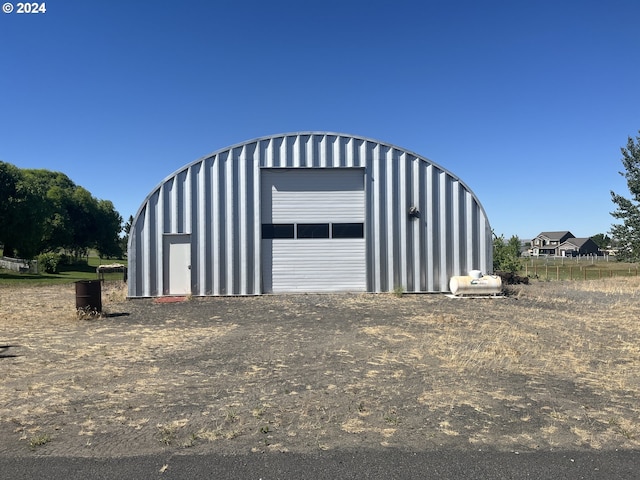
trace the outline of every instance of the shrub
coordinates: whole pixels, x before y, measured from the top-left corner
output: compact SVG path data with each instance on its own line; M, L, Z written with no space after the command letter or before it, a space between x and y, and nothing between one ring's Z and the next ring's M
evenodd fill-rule
M520 242L517 236L513 236L506 242L503 235L498 237L494 232L493 237L493 268L494 272L505 272L514 273L522 269L520 255Z
M42 271L53 274L58 273L58 268L61 261L60 255L52 252L49 252L38 255L37 259L39 268Z

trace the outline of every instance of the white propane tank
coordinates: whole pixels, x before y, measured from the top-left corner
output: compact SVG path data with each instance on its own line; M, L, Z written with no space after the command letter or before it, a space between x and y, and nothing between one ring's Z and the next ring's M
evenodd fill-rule
M472 270L469 272L469 276L470 276L474 279L480 279L482 276L482 272L479 270Z
M500 293L502 289L502 284L500 276L488 275L482 276L480 272L476 270L472 270L468 276L453 276L450 280L449 284L450 290L453 295L496 295Z

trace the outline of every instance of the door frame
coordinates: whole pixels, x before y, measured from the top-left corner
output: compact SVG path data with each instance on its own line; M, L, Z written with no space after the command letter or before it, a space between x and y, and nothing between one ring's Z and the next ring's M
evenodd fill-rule
M163 236L164 278L163 294L169 296L178 296L189 295L192 293L193 283L192 256L193 248L192 250L191 234L164 234ZM172 266L171 259L171 245L185 245L189 247L188 258L188 263L185 274L188 279L188 284L186 289L178 291L171 291Z

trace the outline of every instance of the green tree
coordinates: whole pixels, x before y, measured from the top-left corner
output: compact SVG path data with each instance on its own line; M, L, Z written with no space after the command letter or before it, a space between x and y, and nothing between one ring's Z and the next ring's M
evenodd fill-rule
M130 215L128 219L123 228L123 230L126 236L129 236L132 226L134 219L132 215Z
M120 239L120 244L123 255L127 253L128 249L128 245L130 233L132 226L134 220L132 215L130 215L127 221L124 225L122 231L124 234Z
M9 256L17 256L30 259L43 252L55 252L60 249L70 251L76 258L85 254L89 248L96 248L104 256L120 256L121 252L119 235L122 227L122 218L115 210L111 201L98 200L85 189L77 185L63 173L39 169L19 169L12 165L0 162L0 241L4 246L4 255Z
M624 172L619 172L626 180L627 186L632 198L628 198L611 191L612 202L618 207L610 214L615 218L622 221L622 223L612 225L611 232L614 239L618 241L619 252L618 257L621 261L640 262L640 136L636 136L635 141L632 137L628 137L627 145L621 149Z
M95 248L98 250L100 257L106 258L121 257L123 253L119 235L122 229L122 217L115 209L111 201L105 200L98 200L97 204L96 219L97 226L95 242Z
M602 233L598 233L598 234L592 236L591 239L597 244L600 249L605 249L611 245L611 238L607 235Z
M32 259L39 251L44 228L44 224L42 220L46 215L46 203L37 185L21 170L12 165L3 169L5 186L9 186L9 190L2 194L0 210L2 218L2 227L0 227L0 240L4 245L4 255ZM6 171L15 181L12 186L7 179Z
M72 251L74 257L79 258L86 255L89 248L93 246L93 241L96 237L96 233L98 228L97 220L98 212L97 202L85 188L81 187L77 187L73 192L69 209L69 217L71 221L73 234L71 243L68 248Z
M507 242L502 234L498 237L494 232L493 234L493 266L494 272L504 272L515 273L521 269L520 252L520 247L521 243L518 237L514 235Z
M39 209L34 214L33 220L38 219L41 229L39 241L38 252L50 252L60 248L66 248L71 240L73 229L68 214L68 207L73 191L76 186L67 176L59 172L54 172L42 169L24 169L23 173L25 181L38 197Z
M10 240L9 236L15 220L13 210L13 205L16 200L17 190L17 186L20 176L20 171L13 165L0 161L0 243L4 243L4 254L7 256L13 256L13 247L8 243Z

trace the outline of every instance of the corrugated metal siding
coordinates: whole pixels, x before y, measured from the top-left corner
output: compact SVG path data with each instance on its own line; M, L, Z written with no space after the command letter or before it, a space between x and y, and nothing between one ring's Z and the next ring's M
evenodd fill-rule
M367 290L375 292L391 291L398 286L409 292L448 292L448 280L453 275L466 274L468 270L478 269L489 274L492 270L492 242L490 226L483 208L471 190L450 172L422 157L394 146L364 138L324 132L305 132L265 137L227 148L190 164L166 178L144 201L132 224L129 248L129 297L163 295L163 233L191 233L196 245L192 245L192 291L194 295L262 294L261 277L260 178L261 168L365 168L365 224L367 275ZM407 211L412 206L418 207L420 218L410 218Z

